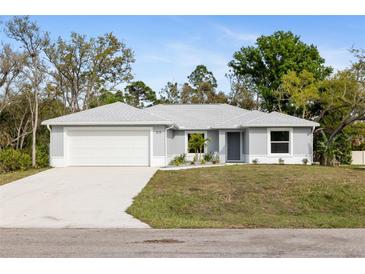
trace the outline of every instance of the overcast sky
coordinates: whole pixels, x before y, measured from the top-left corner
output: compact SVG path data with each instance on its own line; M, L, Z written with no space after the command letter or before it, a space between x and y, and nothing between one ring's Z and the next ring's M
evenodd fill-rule
M204 64L213 72L218 82L218 89L229 92L229 83L224 74L228 71L227 63L231 60L233 53L243 46L254 45L256 38L261 35L268 35L278 30L291 31L300 36L304 42L316 45L327 64L337 69L345 68L351 64L351 55L348 51L351 46L365 48L365 16L360 16L35 16L34 18L43 29L49 31L55 39L59 36L67 38L72 31L78 32L90 36L97 36L111 31L134 50L136 61L132 68L136 80L142 80L158 92L169 81L185 82L186 78L197 65ZM0 31L0 37L2 41L6 40L4 33ZM6 21L9 17L2 17L0 21Z

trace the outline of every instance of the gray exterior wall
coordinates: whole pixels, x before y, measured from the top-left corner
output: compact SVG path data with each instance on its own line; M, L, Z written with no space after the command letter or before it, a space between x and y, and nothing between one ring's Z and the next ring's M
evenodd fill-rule
M242 152L240 153L244 154L248 154L249 150L249 137L248 130L244 130L242 133Z
M248 128L243 131L242 138L242 142L243 144L241 153L243 154L242 159L247 162L252 162L246 157L254 157L259 156L266 157L268 153L267 148L267 128ZM293 156L297 156L303 158L313 154L313 139L312 128L293 128ZM170 130L167 131L167 152L168 158L178 154L186 153L185 148L185 130ZM226 142L225 138L225 130L207 130L207 137L211 140L208 144L208 152L210 153L219 152L222 162L226 161L225 160ZM64 156L64 130L63 126L53 126L50 135L50 156L55 158ZM165 142L165 135L166 131L164 126L153 126L153 141L152 156L161 157L165 156L165 151L166 147Z
M267 153L267 128L249 128L248 131L249 137L247 141L248 141L248 150L247 154L254 155L266 155Z
M312 155L313 151L313 139L312 128L294 128L293 131L293 154L296 155L305 155L309 154Z
M52 126L50 136L50 156L55 157L63 157L64 155L64 137L63 126Z
M181 154L185 153L185 131L181 130L168 130L167 139L167 154L170 155Z
M168 130L167 139L167 155L169 156L186 153L185 148L186 147L185 142L185 130ZM207 138L211 139L210 140L208 144L208 150L206 150L210 153L218 152L219 150L219 135L218 130L208 130L207 133ZM188 131L191 132L191 130Z
M267 155L268 151L267 150L267 139L268 137L267 132L267 128L248 128L249 135L248 133L248 139L244 143L244 147L248 147L249 150L244 153L254 155ZM296 127L298 128L293 128L293 156L298 155L305 155L309 154L312 155L313 151L313 141L312 128L302 128Z
M154 126L153 129L153 156L165 156L165 127L163 126Z
M211 141L208 144L208 150L207 148L208 153L212 153L220 151L219 150L219 131L217 130L211 130L207 132L207 138Z

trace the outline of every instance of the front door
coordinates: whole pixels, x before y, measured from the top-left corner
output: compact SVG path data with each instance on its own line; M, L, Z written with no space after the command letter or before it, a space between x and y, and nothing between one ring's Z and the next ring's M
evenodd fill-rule
M240 150L241 152L240 143L240 132L227 132L227 160L230 161L239 161L240 159Z

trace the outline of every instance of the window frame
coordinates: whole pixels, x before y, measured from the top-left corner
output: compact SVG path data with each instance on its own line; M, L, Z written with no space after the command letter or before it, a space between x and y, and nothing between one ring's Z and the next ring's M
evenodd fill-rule
M188 146L188 135L191 134L204 134L204 137L206 140L208 133L207 131L198 130L196 131L185 131L185 152L187 156L192 156L196 154L194 153L189 153ZM208 145L205 145L204 148L204 152L201 153L203 154L207 153Z
M287 156L292 156L293 154L293 129L291 128L268 128L267 131L267 148L268 156L274 157ZM277 132L279 131L284 131L289 132L289 140L287 141L271 141L271 132ZM271 145L273 142L276 143L288 143L288 153L272 153L271 149Z

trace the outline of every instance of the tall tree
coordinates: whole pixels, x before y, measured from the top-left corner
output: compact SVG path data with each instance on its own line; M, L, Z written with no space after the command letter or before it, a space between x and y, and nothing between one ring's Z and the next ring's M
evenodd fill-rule
M131 66L134 61L133 51L122 42L118 40L116 36L110 33L94 38L87 39L86 36L72 32L70 42L60 38L54 43L48 41L45 52L49 60L54 66L54 70L52 73L54 83L63 95L64 103L70 106L72 113L89 107L92 98L99 95L103 90L116 91L119 89L121 84L128 82L132 79Z
M204 104L209 103L226 103L227 99L224 93L216 91L217 86L217 82L212 72L208 70L206 66L202 65L198 65L194 70L188 77L188 82L183 85L181 93L181 98L183 103Z
M107 90L101 90L100 93L100 95L92 97L90 100L89 105L90 108L92 108L100 106L117 102L125 102L123 91L111 92Z
M160 99L158 100L162 103L172 104L176 104L180 102L181 96L179 88L177 82L168 82L165 87L161 90L160 95Z
M125 91L124 98L125 96L125 102L129 104L130 105L141 108L146 107L153 105L156 101L156 93L148 86L143 82L141 81L135 81L126 86Z
M330 79L324 81L321 87L320 101L321 103L321 109L316 119L318 121L325 125L328 132L330 131L329 142L333 141L337 134L341 133L343 129L357 121L361 120L365 120L365 83L361 78L365 76L358 77L357 74L359 72L356 68L355 71L351 70L343 71L338 73Z
M289 98L289 101L292 103L294 110L292 114L298 116L302 118L309 118L308 115L309 115L308 110L319 98L319 82L314 78L313 74L305 70L297 74L295 71L291 71L287 74L282 77L282 84L277 91L281 93L281 95L277 96L278 100L279 111L281 109L281 98Z
M198 65L194 70L188 77L189 83L195 88L199 88L199 86L203 83L208 83L211 87L216 88L217 88L217 83L216 79L211 71L208 70L206 66L202 65Z
M230 81L231 90L229 94L228 95L228 100L229 104L245 109L250 109L248 110L256 109L258 108L258 104L255 98L255 94L252 87L246 82L246 79L239 77L237 77L233 74L231 73L226 75Z
M13 94L11 98L11 104L5 105L0 115L0 149L7 147L12 147L16 149L20 149L24 148L25 142L28 136L32 133L31 120L31 115L29 105L29 100L28 96L24 90L20 90L17 94ZM20 89L24 87L23 85Z
M23 72L29 82L29 90L30 90L28 98L31 116L32 132L32 166L36 167L36 143L37 129L39 125L39 96L41 92L43 80L44 80L46 67L41 57L41 53L46 39L47 39L47 33L42 33L38 25L27 16L23 17L15 17L6 23L6 32L9 37L17 41L25 51L27 62Z
M25 55L14 52L9 45L4 45L0 50L0 114L8 105L12 103L10 98L15 95L17 92L17 90L13 88L16 83L17 79L19 79L25 64Z
M313 45L308 45L301 41L299 36L295 35L291 32L278 31L271 35L259 37L256 42L256 46L243 47L233 55L233 60L229 62L229 66L232 70L234 74L240 77L246 78L255 85L259 97L262 102L262 107L270 111L278 109L277 100L274 93L282 83L282 77L290 71L294 71L298 73L305 70L313 74L314 78L318 80L323 80L332 73L332 68L328 67L324 65L325 61L320 55L317 48ZM287 99L283 105L283 112L290 105Z

